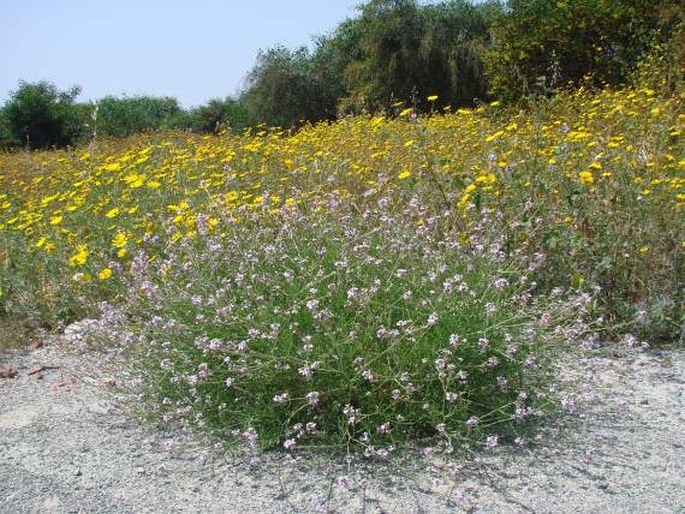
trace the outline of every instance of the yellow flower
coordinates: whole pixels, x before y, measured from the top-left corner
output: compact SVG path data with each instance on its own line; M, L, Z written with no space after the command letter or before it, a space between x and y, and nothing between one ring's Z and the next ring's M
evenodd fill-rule
M127 244L128 240L126 233L122 232L118 232L115 236L112 241L112 245L118 248L122 248L123 247Z
M411 173L407 170L403 170L398 176L399 179L402 180L409 178L411 175Z
M70 266L74 266L81 265L85 264L88 260L89 252L86 245L77 245L77 253L68 258L68 262Z
M50 225L57 225L61 223L63 219L63 216L59 215L55 215L50 218Z
M117 216L120 212L120 208L116 207L111 209L104 215L108 218L113 218Z
M399 113L399 116L403 117L407 116L412 113L413 109L414 108L406 108Z
M487 173L483 175L480 175L475 179L476 183L484 184L489 185L493 184L496 180L496 176L491 173Z
M438 95L431 95L427 97L428 102L434 102L438 100Z
M98 272L98 278L102 281L104 281L108 279L112 276L113 272L110 268L106 267L107 268L104 268Z
M117 252L117 257L121 259L125 258L127 254L128 253L126 248L120 248Z
M594 184L594 178L593 174L589 171L586 170L579 173L579 179L582 185L590 185Z
M131 173L126 175L123 180L132 188L138 188L142 187L145 183L145 176L135 173Z

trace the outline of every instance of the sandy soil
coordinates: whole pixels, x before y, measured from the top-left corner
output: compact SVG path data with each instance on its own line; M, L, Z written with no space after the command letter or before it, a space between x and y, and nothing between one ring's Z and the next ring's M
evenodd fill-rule
M551 424L534 445L526 449L500 448L457 463L461 471L454 477L439 461L405 460L386 463L349 463L310 457L295 462L288 456L225 450L194 434L177 434L144 422L132 414L128 398L116 389L129 378L117 353L88 349L63 337L50 340L43 348L0 354L0 370L9 365L19 371L15 378L0 378L0 511L5 512L262 512L397 512L593 512L685 512L685 353L681 350L660 351L606 350L568 357L558 371L575 401L575 413Z

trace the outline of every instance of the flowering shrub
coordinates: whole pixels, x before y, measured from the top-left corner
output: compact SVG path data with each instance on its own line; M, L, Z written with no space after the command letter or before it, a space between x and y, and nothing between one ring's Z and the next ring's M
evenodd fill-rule
M128 346L147 376L148 396L166 419L178 418L269 446L359 448L368 454L382 454L419 437L447 448L477 438L490 446L520 433L546 404L548 362L562 344L596 345L599 338L587 336L587 323L609 335L635 333L635 341L682 339L683 216L685 151L682 142L682 94L661 96L647 87L615 91L567 93L529 113L507 112L495 104L422 118L406 107L397 118L359 117L304 128L294 135L275 129L206 137L177 133L157 134L66 152L0 154L0 315L4 318L29 316L51 326L92 315L104 299L118 311L107 331Z
M225 237L206 237L200 246L169 242L162 258L151 262L143 252L135 258L129 310L146 315L137 323L138 352L143 352L150 404L158 406L163 419L208 425L224 436L237 435L268 446L281 445L287 449L324 447L339 450L357 448L366 455L384 455L417 439L436 441L444 449L483 437L517 437L549 401L542 391L550 347L580 336L588 330L582 319L589 307L589 295L571 301L559 291L544 301L530 294L536 289L529 276L544 263L544 255L528 258L523 251L507 255L498 240L481 240L475 232L468 245L460 242L460 233L441 226L443 220L425 217L427 210L420 197L397 198L391 213L389 196L379 195L376 205L350 206L331 195L322 214L304 214L296 207L267 221L255 214L233 226ZM499 222L486 216L480 221L479 232Z

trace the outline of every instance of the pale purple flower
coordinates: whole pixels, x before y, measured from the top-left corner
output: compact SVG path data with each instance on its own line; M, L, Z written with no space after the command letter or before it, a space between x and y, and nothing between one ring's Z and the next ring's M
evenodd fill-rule
M466 422L467 427L472 428L476 427L479 423L480 422L477 416L471 416Z
M386 459L394 449L393 445L388 447L389 448L381 448L376 450L376 456L381 459Z
M488 436L486 439L486 448L491 449L495 448L499 443L499 437L496 435L491 435L493 436Z
M288 398L288 392L285 392L277 394L273 397L273 402L280 404L285 403Z
M359 420L360 410L355 408L348 404L343 408L343 412L347 418L348 424L355 425Z
M498 357L494 356L492 356L487 360L485 364L486 366L491 368L495 367L500 364L498 363L500 362Z
M249 445L253 447L256 445L258 438L258 432L253 428L251 427L242 433L243 438L247 441Z
M509 282L507 279L503 278L498 278L500 279L495 280L493 284L494 288L498 290L502 290L509 286Z
M306 305L310 312L314 313L318 312L318 308L319 304L318 300L314 299L313 299L306 301Z
M459 394L454 392L446 392L445 395L445 400L449 402L450 403L452 403L456 402L459 398Z
M390 422L386 422L382 424L377 429L379 434L387 434L390 430L391 425Z
M318 370L321 365L321 361L315 361L310 364L306 364L302 367L298 369L298 373L304 377L308 380L312 377L314 371Z
M315 407L319 404L320 398L320 393L316 391L312 391L306 395L306 398L310 406Z

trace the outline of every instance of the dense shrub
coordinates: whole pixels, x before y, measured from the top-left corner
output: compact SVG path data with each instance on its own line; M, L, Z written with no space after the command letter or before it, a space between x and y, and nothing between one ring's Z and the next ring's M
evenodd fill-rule
M12 92L9 99L2 108L4 139L5 143L16 143L32 149L36 149L67 146L75 143L80 136L81 128L78 112L74 105L74 101L81 89L75 86L66 91L59 91L54 84L47 81L42 81L36 83L20 82L18 89Z
M94 121L98 136L109 137L123 137L147 131L158 130L172 127L174 118L181 113L181 109L176 99L171 97L159 98L146 96L115 98L117 97L107 96L96 103L93 108L97 107L97 115Z
M509 101L528 96L548 95L570 84L577 85L588 76L594 85L619 85L625 81L629 73L654 41L667 39L673 31L673 23L659 14L674 3L669 0L647 2L640 0L598 1L586 0L551 2L547 0L510 0L505 13L493 26L494 43L487 52L487 70L492 96Z

